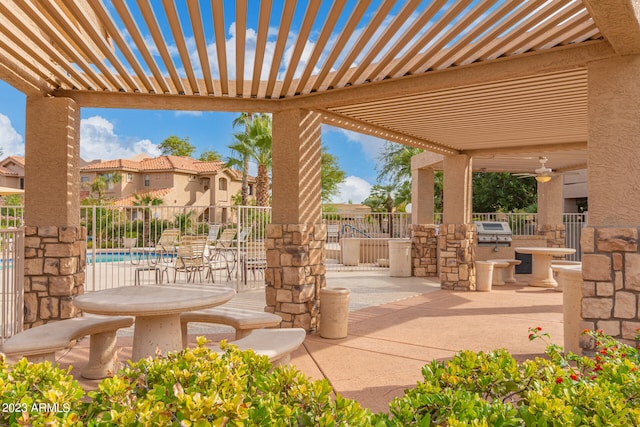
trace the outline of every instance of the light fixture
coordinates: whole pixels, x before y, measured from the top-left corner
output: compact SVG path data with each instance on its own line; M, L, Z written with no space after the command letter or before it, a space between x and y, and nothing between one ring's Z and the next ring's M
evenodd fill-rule
M539 175L535 176L536 181L543 183L549 182L552 178L551 176L545 175Z

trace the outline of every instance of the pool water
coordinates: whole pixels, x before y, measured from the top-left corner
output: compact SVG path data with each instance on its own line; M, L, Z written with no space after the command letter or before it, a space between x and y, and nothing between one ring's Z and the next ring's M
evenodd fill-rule
M100 252L95 254L95 256L89 253L87 255L87 264L91 264L94 263L94 258L96 264L101 263L130 262L132 257L135 263L141 260L145 260L148 254L144 252L132 252L130 256L128 251L126 252L117 252L113 251L111 252Z

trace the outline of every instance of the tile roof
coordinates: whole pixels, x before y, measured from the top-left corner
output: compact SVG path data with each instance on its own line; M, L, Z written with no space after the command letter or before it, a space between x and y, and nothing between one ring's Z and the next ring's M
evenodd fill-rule
M220 161L200 161L188 157L174 156L162 156L154 158L145 158L139 161L124 159L109 160L102 162L91 164L81 168L81 172L117 170L131 170L140 172L149 171L180 171L197 174L215 173L225 168L224 163Z
M113 205L120 206L133 206L136 199L135 196L137 194L140 196L148 195L154 198L163 198L173 190L173 188L163 188L161 189L157 189L146 191L138 191L138 192L122 198L115 201Z

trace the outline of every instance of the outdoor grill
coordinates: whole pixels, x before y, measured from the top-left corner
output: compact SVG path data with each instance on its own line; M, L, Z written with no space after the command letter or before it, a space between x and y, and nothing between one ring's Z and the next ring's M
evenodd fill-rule
M476 221L478 242L478 246L510 246L512 241L512 232L508 223L502 222Z

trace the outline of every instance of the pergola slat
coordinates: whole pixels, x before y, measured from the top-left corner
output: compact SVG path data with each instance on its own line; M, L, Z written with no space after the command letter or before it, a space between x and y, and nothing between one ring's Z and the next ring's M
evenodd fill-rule
M247 0L236 0L236 66L235 70L236 96L242 96L244 92L243 88L244 84L244 76L245 58L246 42L247 20Z
M81 34L75 26L71 25L65 25L69 18L61 11L59 6L55 3L44 2L42 6L48 13L60 26L65 28L72 44L67 48L77 52L76 46L81 46L84 44L94 47L95 46L102 52L103 46L108 50L105 42L100 35L95 40L92 38L88 40ZM116 91L125 91L122 83L103 62L101 58L97 55L94 49L88 49L84 52L90 62L102 72L103 76L112 84ZM82 18L84 14L80 13L80 16L74 16L74 19ZM131 91L136 84L132 82L134 86L130 86Z
M8 40L4 34L0 34L0 51L3 52L5 57L10 56L12 64L24 64L25 72L28 72L32 79L40 79L48 82L52 87L59 84L51 78L52 76L47 76L39 66L42 65L37 62L33 56L17 46L12 40Z
M148 49L144 40L136 23L132 17L129 8L123 0L112 0L112 4L116 9L129 34L153 75L160 89L164 94L169 93L169 88L165 79Z
M177 11L173 0L164 0L162 1L167 18L182 62L192 93L197 94L201 93L198 84L198 83L194 74L188 50L186 46L185 39L180 21L177 15Z
M358 81L358 77L360 77L389 42L398 32L402 25L404 25L411 15L421 3L421 0L412 0L407 2L399 14L395 17L391 23L378 38L375 45L371 48L367 54L360 62L355 70L350 76L349 83L362 83L362 81Z
M346 0L335 0L329 13L312 52L304 70L299 80L296 88L293 94L300 93L309 93L312 88L307 88L307 84L312 73L335 26L340 15L346 4Z
M280 94L287 94L295 73L298 67L301 56L306 46L307 41L321 4L321 0L311 0L308 5L302 25L299 32L298 38L296 43L290 60L287 69Z
M371 39L396 2L389 0L382 3L377 11L362 33L360 35L348 54L337 71L333 76L333 78L329 84L330 87L340 87L344 86L346 82L342 80L345 74L352 66L357 57L361 54L365 47L371 40Z
M529 29L535 27L538 22L534 17L539 16L543 16L543 22L556 13L564 6L558 2L552 2L537 10L535 14L529 15L515 26L511 27L506 34L493 41L489 41L484 47L475 57L474 61L481 60L485 61L501 56L507 51L509 46L522 35L527 34Z
M198 55L201 69L205 86L207 91L207 95L213 95L215 94L209 61L209 57L207 52L206 41L202 22L203 22L198 0L187 0L187 4Z
M404 49L406 49L409 44L431 20L446 3L446 0L434 0L429 5L397 42L392 46L383 58L376 64L374 69L368 73L364 81L373 81L378 80L387 76L386 70L390 65L395 63L397 55Z
M278 32L277 40L270 69L266 90L265 97L269 98L273 98L273 92L276 82L282 59L285 49L289 31L295 10L296 4L296 0L285 0L285 2Z
M167 48L167 44L159 28L155 14L148 1L149 0L137 0L137 3L147 27L158 51L164 63L166 69L170 76L176 91L180 94L186 93L181 79L178 74L170 54Z
M83 29L97 45L101 52L117 70L121 79L125 81L131 91L140 91L140 87L131 77L129 73L117 57L116 57L111 48L106 41L98 32L85 14L84 10L80 9L74 0L63 0L64 5L73 13L75 18L79 20Z
M521 1L513 0L499 6L481 21L469 27L466 34L462 34L453 46L445 49L441 49L434 54L422 59L421 70L445 68L450 65L449 59L460 52L465 46L469 46L475 39L496 25L517 7L521 4Z
M88 0L89 5L91 6L93 11L104 26L109 34L111 36L130 66L134 69L135 75L140 81L147 93L153 93L157 91L157 89L146 75L134 54L133 54L108 13L104 9L100 0Z
M447 44L456 38L461 38L463 32L473 25L474 22L494 5L497 0L482 0L467 14L462 17L459 21L454 24L445 32L439 37L437 42L429 47L430 54L416 59L413 66L409 69L409 74L418 74L430 68L428 61L430 57L437 52L439 52L446 48Z
M219 77L221 89L221 96L229 95L229 82L227 61L224 16L223 0L211 0L216 51L218 62Z
M265 49L267 41L272 5L272 0L262 0L260 3L260 7L258 29L255 52L253 71L251 86L251 97L258 97L264 60Z
M441 18L436 21L403 57L388 73L392 77L400 77L408 74L412 62L422 50L426 48L433 40L442 31L465 9L472 3L472 0L460 0L452 5L444 14Z
M358 2L356 7L350 16L348 21L330 52L319 74L317 75L312 87L312 91L316 91L319 90L334 64L339 55L356 28L357 25L369 6L372 0L363 0Z
M439 67L441 69L446 68L452 65L460 65L473 62L482 55L480 53L487 43L494 41L502 34L514 25L527 17L531 13L543 5L547 0L525 0L522 4L518 5L518 9L501 22L500 22L478 40L474 43L463 45L459 52L446 62Z
M74 47L70 46L65 38L30 2L18 2L17 4L26 15L55 43L59 49L64 49L64 51L86 74L94 83L96 88L103 90L114 90L107 82L95 72Z
M565 39L570 36L579 37L581 33L587 29L589 25L593 26L593 22L587 11L583 10L568 21L563 24L561 28L552 29L542 37L540 37L533 41L534 44L531 48L531 50L540 50L540 49L553 47L559 43L558 39Z
M43 79L50 82L53 86L57 86L62 82L66 83L69 87L79 87L82 85L66 75L58 68L48 61L40 62L39 58L42 58L44 52L36 47L33 43L29 43L25 33L20 30L10 22L0 22L0 28L5 28L9 30L0 35L0 46L15 59L16 64L21 63ZM43 68L61 81L53 81L39 66ZM0 4L0 12L3 8ZM83 84L89 84L86 80ZM60 60L65 59L60 56ZM41 45L46 43L42 42Z

